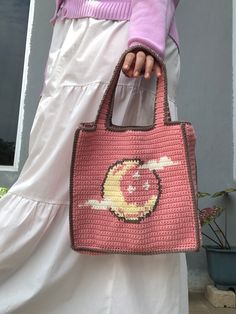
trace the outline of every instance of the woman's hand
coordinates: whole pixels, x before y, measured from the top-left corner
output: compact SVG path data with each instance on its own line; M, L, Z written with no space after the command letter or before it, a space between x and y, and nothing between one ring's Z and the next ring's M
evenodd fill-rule
M122 70L125 75L131 78L132 77L136 78L137 77L143 74L145 79L150 79L151 75L153 71L157 77L161 77L161 69L158 63L154 61L154 57L148 54L147 54L142 50L141 50L137 52L131 52L127 53L122 67Z

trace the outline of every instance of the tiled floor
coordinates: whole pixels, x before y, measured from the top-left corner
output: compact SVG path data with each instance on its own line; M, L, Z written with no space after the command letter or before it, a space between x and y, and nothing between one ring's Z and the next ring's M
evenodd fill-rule
M209 303L205 298L203 294L199 293L190 293L189 300L190 311L189 314L236 314L236 309L224 308L216 308Z

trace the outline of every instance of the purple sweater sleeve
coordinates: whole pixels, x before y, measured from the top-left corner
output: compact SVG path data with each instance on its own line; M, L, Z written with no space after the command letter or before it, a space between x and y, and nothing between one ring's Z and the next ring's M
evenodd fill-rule
M161 59L164 59L166 40L179 0L132 0L132 12L130 22L129 31L128 46L131 47L138 44L148 47L152 49L159 55Z

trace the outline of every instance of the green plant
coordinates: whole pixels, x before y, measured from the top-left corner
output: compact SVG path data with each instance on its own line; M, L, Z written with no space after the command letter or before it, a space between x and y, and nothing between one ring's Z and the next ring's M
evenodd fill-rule
M227 216L227 212L225 208L220 206L214 205L212 207L208 207L201 209L199 209L199 216L201 225L208 225L213 234L214 234L215 238L213 238L203 232L202 233L203 235L209 239L220 248L225 249L231 249L231 247L227 238L227 219L225 219L225 225L224 232L222 229L219 225L216 220L224 211ZM230 193L236 192L236 188L229 188L212 194L205 192L198 192L198 198L207 197L215 198L219 197L228 198Z
M0 198L1 198L7 193L8 189L4 187L0 187Z

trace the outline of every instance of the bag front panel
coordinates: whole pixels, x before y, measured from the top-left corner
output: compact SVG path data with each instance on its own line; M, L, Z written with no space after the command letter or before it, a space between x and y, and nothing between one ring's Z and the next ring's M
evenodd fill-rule
M71 188L71 223L72 245L74 249L119 253L151 254L155 252L172 252L194 250L198 249L198 227L196 223L196 206L188 170L188 160L186 160L186 147L181 126L176 124L171 126L164 126L158 130L115 132L107 130L100 130L88 132L80 131L75 139L74 154L72 165ZM195 142L191 140L188 144L194 146Z

